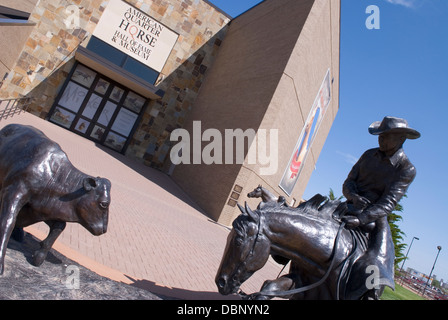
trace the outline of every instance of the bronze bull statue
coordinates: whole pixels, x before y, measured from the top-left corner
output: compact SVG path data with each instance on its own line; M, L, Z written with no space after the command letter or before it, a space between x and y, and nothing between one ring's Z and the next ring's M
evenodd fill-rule
M55 241L64 229L67 222L78 222L95 236L103 234L107 231L111 183L108 179L92 177L75 168L59 145L45 136L41 131L33 127L16 124L9 124L0 131L0 275L3 274L5 256L8 242L14 229L20 229L35 223L43 221L50 227L49 236L41 242L40 247L33 255L33 264L37 266L42 264Z

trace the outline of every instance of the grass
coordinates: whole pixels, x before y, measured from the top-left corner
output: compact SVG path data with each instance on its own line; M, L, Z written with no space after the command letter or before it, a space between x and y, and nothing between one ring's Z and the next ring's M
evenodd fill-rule
M405 288L401 286L396 283L395 286L395 291L393 291L388 287L386 287L381 297L381 300L426 300L426 299Z

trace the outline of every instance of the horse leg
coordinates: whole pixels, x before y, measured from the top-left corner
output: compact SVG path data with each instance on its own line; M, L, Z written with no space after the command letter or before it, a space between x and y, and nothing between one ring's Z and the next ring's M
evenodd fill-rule
M297 288L301 282L298 276L294 274L288 274L278 278L274 280L268 280L263 283L261 290L259 294L255 294L252 298L254 300L271 300L274 296L263 295L263 292L275 292L286 291ZM293 295L284 297L290 299Z
M56 240L65 228L67 222L57 221L48 221L44 222L50 227L49 233L46 239L43 240L40 244L40 249L35 251L33 255L33 264L36 266L40 266L44 261L49 251Z
M382 295L385 288L385 286L380 286L380 288L378 289L372 289L366 292L360 299L361 300L380 300L381 295Z

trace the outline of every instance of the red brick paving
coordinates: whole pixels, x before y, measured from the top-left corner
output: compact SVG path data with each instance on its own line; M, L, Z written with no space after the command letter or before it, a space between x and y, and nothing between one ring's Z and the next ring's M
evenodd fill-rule
M112 183L109 224L107 233L98 237L93 236L79 224L68 224L65 230L52 248L64 254L69 258L102 275L115 280L137 285L157 294L186 299L235 299L235 296L223 296L218 293L214 280L215 275L220 263L229 230L225 227L211 221L191 199L165 174L131 160L118 153L96 145L92 142L42 119L26 113L22 113L6 120L0 120L0 128L10 123L19 123L32 125L40 129L51 139L59 143L73 164L85 173L108 178ZM259 291L264 280L275 278L282 268L270 259L265 267L253 275L241 288L247 293ZM48 229L45 224L39 223L25 229L39 238L45 237Z

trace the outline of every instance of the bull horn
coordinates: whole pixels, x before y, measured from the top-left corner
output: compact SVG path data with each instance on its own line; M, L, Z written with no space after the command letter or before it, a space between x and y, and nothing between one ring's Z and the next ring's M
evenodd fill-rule
M259 216L254 212L251 210L246 201L245 203L245 209L247 213L252 219L253 220L256 222L259 220Z
M96 188L97 188L98 184L96 179L92 177L85 177L83 181L83 186L86 191L90 191Z

